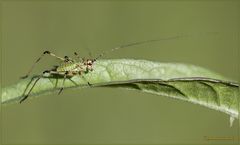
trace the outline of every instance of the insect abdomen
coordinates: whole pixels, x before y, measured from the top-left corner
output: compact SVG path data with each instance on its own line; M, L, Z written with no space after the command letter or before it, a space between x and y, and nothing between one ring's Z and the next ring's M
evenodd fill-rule
M65 71L63 72L67 71L71 71L76 70L74 69L78 66L74 63L64 63L60 65L57 69L58 72L62 72Z

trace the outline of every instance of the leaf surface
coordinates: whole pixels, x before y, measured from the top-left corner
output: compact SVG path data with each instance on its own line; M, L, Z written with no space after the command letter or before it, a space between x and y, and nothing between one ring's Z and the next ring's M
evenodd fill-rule
M228 80L228 79L216 73L201 67L187 64L175 63L163 63L144 60L122 59L109 59L107 60L99 60L94 65L94 71L88 73L81 76L75 76L66 80L65 83L64 89L73 88L96 87L104 87L121 88L135 90L162 96L166 96L172 98L190 102L196 104L197 104L229 114L231 117L238 118L238 104L240 96L239 88L239 84ZM19 102L22 97L28 92L36 79L37 75L32 77L22 80L13 85L2 88L2 104L6 104L15 102ZM29 96L30 99L33 96L39 96L45 94L57 93L61 87L63 78L45 76L41 78L33 89ZM90 82L91 86L86 82Z

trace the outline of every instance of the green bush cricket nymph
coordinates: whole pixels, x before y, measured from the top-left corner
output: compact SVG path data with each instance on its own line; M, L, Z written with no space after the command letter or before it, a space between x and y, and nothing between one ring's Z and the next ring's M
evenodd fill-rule
M37 63L46 55L48 55L56 58L60 60L60 64L52 68L53 69L43 71L43 73L36 78L33 84L25 96L25 91L20 101L20 103L27 99L34 87L41 78L43 78L46 73L53 77L56 76L62 78L63 78L62 86L61 87L58 94L59 94L63 91L65 80L74 76L77 75L84 77L84 73L85 74L89 73L94 70L93 65L97 60L106 54L121 48L124 48L136 45L158 41L165 40L176 39L185 36L173 36L175 37L171 37L153 40L141 41L127 44L116 47L102 53L95 58L90 58L86 59L84 58L80 58L78 54L75 51L74 54L76 57L76 59L73 59L67 56L63 57L60 57L49 51L44 51L43 53L35 62L25 76L22 77L23 79L28 77ZM92 83L87 82L90 87ZM31 81L27 87L30 85L32 81Z

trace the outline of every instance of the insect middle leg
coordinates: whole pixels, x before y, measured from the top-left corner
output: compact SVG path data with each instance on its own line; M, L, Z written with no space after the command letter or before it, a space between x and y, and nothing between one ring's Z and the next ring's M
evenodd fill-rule
M58 94L58 95L62 92L64 87L65 81L69 72L67 70L64 75L63 82L62 81L62 86Z
M27 78L32 71L35 66L43 57L43 56L47 54L58 59L62 61L65 61L65 58L60 57L48 51L44 51L43 53L35 62L31 67L25 76L21 77L22 79Z
M59 94L63 91L65 83L65 81L68 75L69 77L69 75L72 76L75 74L78 74L80 76L85 80L86 80L89 86L91 86L93 85L89 83L83 75L80 75L83 73L81 71L77 72L73 71L74 72L66 71L64 75L63 82L62 81L62 86L58 94Z

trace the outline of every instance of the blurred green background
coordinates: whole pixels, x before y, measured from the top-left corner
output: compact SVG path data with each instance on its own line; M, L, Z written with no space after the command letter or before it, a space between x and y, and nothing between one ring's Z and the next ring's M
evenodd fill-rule
M82 56L87 57L90 52L95 55L116 46L132 42L181 35L192 35L188 37L142 45L116 51L103 58L130 58L154 60L165 62L177 62L190 63L208 68L234 80L240 80L238 67L239 59L240 1L225 0L217 1L211 0L197 1L193 0L179 1L154 1L136 1L132 0L116 1L74 1L22 1L6 0L1 3L2 51L2 86L13 84L18 81L19 77L25 74L36 59L45 50L51 51L61 56L72 55L76 50ZM2 107L2 123L1 130L2 136L1 143L6 144L23 144L27 143L42 144L60 143L65 144L103 144L107 143L122 144L156 144L169 143L173 144L184 143L200 144L219 143L237 144L237 139L239 131L238 121L235 121L233 127L229 128L229 117L225 114L189 103L158 96L131 91L106 88L91 88L79 90L66 90L60 95L50 95L28 100L22 104L14 104ZM58 64L57 60L47 56L35 69L34 74L38 74L53 65ZM226 141L206 141L204 136L223 137L234 137L234 140Z

